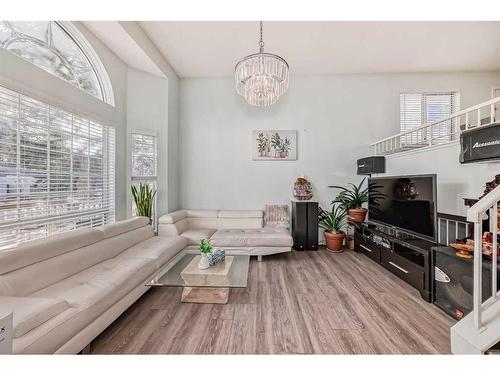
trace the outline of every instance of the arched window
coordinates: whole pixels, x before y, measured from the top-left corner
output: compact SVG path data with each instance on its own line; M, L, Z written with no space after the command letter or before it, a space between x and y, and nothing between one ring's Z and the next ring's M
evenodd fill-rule
M114 106L114 96L108 75L97 55L81 33L70 22L40 21L2 21L0 25L0 47L9 51L86 92L91 95L109 104Z

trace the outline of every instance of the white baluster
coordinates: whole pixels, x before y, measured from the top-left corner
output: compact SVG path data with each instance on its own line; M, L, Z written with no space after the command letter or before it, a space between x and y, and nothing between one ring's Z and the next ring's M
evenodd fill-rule
M477 111L477 125L478 127L481 126L481 108L478 108Z
M474 223L474 262L473 266L474 270L473 285L473 314L474 325L477 330L480 330L482 327L482 310L481 312L482 304L482 223L480 219Z
M498 257L497 248L498 222L498 203L497 203L490 209L489 213L490 223L490 231L492 234L493 239L492 240L492 295L493 299L496 299L497 291L497 255Z

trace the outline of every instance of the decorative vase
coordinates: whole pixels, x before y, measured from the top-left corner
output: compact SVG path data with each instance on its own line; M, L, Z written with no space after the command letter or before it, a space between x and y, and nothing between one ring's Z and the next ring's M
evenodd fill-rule
M354 209L348 209L348 213L349 219L355 222L359 223L363 223L365 220L367 212L367 209L363 208L356 208Z
M209 268L210 264L209 259L207 255L201 255L201 258L198 265L198 268L201 270Z
M327 249L330 251L335 252L342 252L343 250L343 245L345 237L345 234L341 232L339 233L333 233L325 231L324 234Z

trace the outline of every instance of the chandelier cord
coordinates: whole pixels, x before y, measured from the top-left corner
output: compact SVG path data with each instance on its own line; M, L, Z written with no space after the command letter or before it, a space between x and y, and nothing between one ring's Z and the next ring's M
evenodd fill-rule
M263 35L263 23L264 22L260 21L260 39L259 43L260 49L260 53L264 52L264 48Z

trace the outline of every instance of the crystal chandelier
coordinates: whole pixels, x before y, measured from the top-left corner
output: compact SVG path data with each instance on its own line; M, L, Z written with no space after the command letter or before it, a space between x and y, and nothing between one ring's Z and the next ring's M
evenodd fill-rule
M269 106L273 104L287 91L289 84L289 65L282 57L272 54L264 52L263 31L262 20L260 23L260 40L259 44L260 48L260 52L245 57L236 64L235 71L236 90L238 94L244 97L248 104L255 106Z

